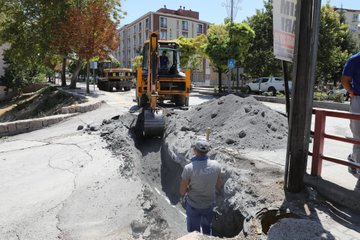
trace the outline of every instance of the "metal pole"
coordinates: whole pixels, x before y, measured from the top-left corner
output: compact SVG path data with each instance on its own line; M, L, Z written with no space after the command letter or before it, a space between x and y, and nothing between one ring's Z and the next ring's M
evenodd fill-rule
M232 72L232 68L229 69L228 84L228 93L231 93L231 88ZM231 9L230 13L231 11L230 18L230 30L233 25L233 1L235 0L231 0ZM229 34L230 39L229 46L229 57L230 59L232 58L231 49L232 51L231 46L231 38L232 40L231 30Z

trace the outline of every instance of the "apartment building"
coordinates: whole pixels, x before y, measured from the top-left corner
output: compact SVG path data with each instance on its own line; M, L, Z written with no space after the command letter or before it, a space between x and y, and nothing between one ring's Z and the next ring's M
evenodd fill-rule
M160 39L169 40L178 38L182 36L189 38L195 37L201 34L206 34L209 24L208 22L199 19L199 13L190 9L188 10L182 6L176 10L168 9L164 6L155 12L148 12L134 21L126 25L119 29L120 45L116 52L112 54L120 61L122 67L130 68L132 64L132 59L136 56L141 54L142 48L144 41L149 39L149 32L159 32ZM195 74L195 77L205 79L207 74L210 74L209 64L204 58L200 72L201 74Z
M354 38L357 42L357 43L360 48L360 10L349 9L339 8L334 8L337 12L341 12L343 13L345 18L345 22L349 25L349 29L352 33L354 37Z

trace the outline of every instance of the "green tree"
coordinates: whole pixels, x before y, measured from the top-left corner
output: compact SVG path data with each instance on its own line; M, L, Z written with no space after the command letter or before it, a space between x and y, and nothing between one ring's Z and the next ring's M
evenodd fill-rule
M257 10L255 15L247 19L247 21L250 26L255 32L255 37L251 44L251 45L247 54L246 60L244 63L245 74L249 77L272 76L276 76L280 74L282 69L281 65L281 61L275 59L273 52L273 24L272 5L270 1L264 1L264 10Z
M321 16L318 53L318 61L316 70L317 76L317 84L326 84L330 82L336 86L340 79L343 66L351 54L353 54L356 50L356 45L354 40L353 40L348 27L344 22L341 22L341 16L331 7L329 2L321 8Z
M56 36L56 31L58 27L58 23L62 21L67 7L66 1L54 0L19 0L15 1L0 1L1 22L0 26L0 44L6 43L10 44L10 48L5 52L5 59L9 66L5 78L9 87L18 88L32 82L42 80L40 77L55 65L53 61L54 50L50 43Z
M204 53L208 56L211 61L213 67L218 74L219 82L219 92L222 88L222 73L227 72L227 62L229 58L233 58L239 63L244 62L245 58L245 54L249 48L251 42L254 36L254 32L248 24L244 23L235 23L231 25L229 22L225 26L224 24L218 25L211 25L207 32L206 39L207 41L203 44L202 48Z
M135 57L132 60L132 69L137 70L137 69L142 67L143 56L141 55L139 55Z
M176 40L179 42L181 55L180 58L180 67L185 68L187 68L191 70L191 79L193 79L193 73L194 71L199 70L200 66L201 66L202 60L205 55L203 52L201 47L205 44L206 40L206 36L202 34L203 35L200 35L195 38L186 38L182 36L178 39Z
M333 81L335 85L340 78L343 65L351 54L357 51L355 43L346 24L340 20L345 18L335 11L327 1L327 4L321 8L321 14L318 51L318 58L316 71L317 79L317 83L324 84ZM255 32L256 36L249 50L245 64L245 72L248 76L253 77L276 75L282 74L281 61L274 58L273 50L273 28L272 5L271 1L265 1L263 10L257 11L255 15L246 20Z

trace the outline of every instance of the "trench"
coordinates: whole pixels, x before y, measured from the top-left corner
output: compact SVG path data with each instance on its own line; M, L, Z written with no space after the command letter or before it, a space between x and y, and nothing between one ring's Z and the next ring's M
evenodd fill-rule
M185 214L184 206L181 205L180 200L179 188L183 167L172 159L166 147L166 138L162 139L145 139L137 137L134 137L135 147L142 153L142 158L140 161L142 175L144 176L146 181L154 187L162 191L161 194L166 196L170 205L174 206L184 214ZM214 212L212 235L223 238L231 238L240 234L243 228L243 223L245 218L239 210L234 209L223 199L218 197L217 201L222 203L217 208L218 213ZM173 219L176 223L180 219ZM182 223L186 229L186 223Z

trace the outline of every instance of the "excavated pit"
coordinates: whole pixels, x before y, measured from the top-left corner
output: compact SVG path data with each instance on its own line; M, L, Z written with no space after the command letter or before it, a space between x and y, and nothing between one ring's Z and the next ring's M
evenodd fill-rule
M173 156L170 155L167 147L166 138L163 142L161 139L145 139L134 137L135 145L142 155L141 163L142 167L141 171L144 177L156 187L161 189L164 194L168 199L171 205L176 206L185 214L185 210L179 201L180 199L179 189L182 170L183 172L183 166L173 160ZM238 235L242 229L245 216L238 210L225 203L225 204L218 205L217 212L215 212L213 220L213 236L232 238ZM218 196L217 202L224 202L223 196Z
M143 180L154 188L160 190L159 195L165 195L170 206L174 206L181 211L185 212L179 201L179 185L183 167L190 161L192 153L191 144L198 136L205 136L206 130L211 128L210 141L212 148L209 154L210 159L218 160L222 166L224 185L222 191L217 197L218 214L214 214L213 231L214 236L230 238L241 235L245 218L256 213L260 209L271 206L280 206L284 199L282 187L283 171L278 167L262 161L258 161L247 157L245 153L260 151L271 151L286 147L287 135L287 118L265 106L251 97L243 98L233 95L229 95L224 97L204 103L186 111L170 109L166 111L166 130L163 139L144 139L136 136L136 114L126 114L118 119L104 123L102 133L114 155L121 155L124 159L120 163L119 170L122 175L130 178L135 174L140 175ZM169 228L173 225L182 224L185 230L185 223L178 220L178 215L167 212L163 206L156 206L166 215Z

